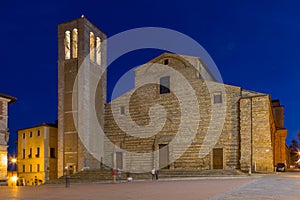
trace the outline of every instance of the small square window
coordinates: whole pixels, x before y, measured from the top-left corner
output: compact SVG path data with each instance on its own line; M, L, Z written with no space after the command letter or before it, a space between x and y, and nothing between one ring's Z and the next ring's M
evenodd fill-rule
M218 104L222 103L222 94L220 93L218 94L214 94L214 104Z
M125 114L125 108L126 107L122 106L120 108L120 114L123 115Z
M168 65L169 64L169 60L167 59L164 60L164 65Z

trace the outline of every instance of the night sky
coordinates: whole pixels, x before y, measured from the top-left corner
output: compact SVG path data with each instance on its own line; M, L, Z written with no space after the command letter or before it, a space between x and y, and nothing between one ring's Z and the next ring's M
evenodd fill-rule
M13 143L16 139L16 130L40 124L44 122L53 123L57 118L57 24L77 18L83 14L98 27L110 37L125 30L142 27L161 27L176 30L191 37L204 47L216 64L225 83L256 91L270 94L273 99L279 99L285 107L285 125L288 130L288 136L287 143L296 138L300 128L298 115L299 111L300 93L298 89L300 82L299 76L300 68L300 1L261 0L248 2L244 1L187 0L183 1L172 0L131 1L133 0L65 1L9 1L1 2L0 10L2 15L0 19L1 29L0 33L1 45L0 51L1 67L0 92L16 97L18 101L9 106L9 126L11 134L9 152L12 156L16 152ZM121 75L132 68L144 63L161 53L161 51L153 50L140 50L125 55L113 63L112 69L108 71L108 100L110 100L112 88Z

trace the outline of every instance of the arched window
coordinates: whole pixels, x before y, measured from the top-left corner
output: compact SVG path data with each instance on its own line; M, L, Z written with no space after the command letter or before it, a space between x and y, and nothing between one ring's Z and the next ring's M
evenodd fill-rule
M91 31L90 33L90 60L95 61L95 40L94 35Z
M99 66L101 63L101 41L99 37L97 37L96 40L96 62Z
M65 59L70 59L70 52L71 54L70 50L70 46L71 48L70 43L70 31L66 31L65 34L64 44L65 48Z
M73 58L77 58L78 54L78 31L75 27L75 29L73 29L72 34L72 56Z

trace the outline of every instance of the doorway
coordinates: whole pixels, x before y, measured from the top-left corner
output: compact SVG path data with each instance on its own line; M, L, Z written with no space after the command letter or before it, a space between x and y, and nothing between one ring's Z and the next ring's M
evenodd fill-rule
M223 148L214 148L213 151L213 169L223 169Z
M169 151L168 144L159 144L159 169L169 169L170 165L169 167Z
M123 169L123 152L116 152L116 168L119 169Z

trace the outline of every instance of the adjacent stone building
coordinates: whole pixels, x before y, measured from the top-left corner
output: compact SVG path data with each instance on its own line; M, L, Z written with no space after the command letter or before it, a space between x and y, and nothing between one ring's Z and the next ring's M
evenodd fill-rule
M59 56L58 73L58 95L59 99L58 122L58 176L62 175L66 167L75 173L82 170L99 169L105 164L113 168L118 168L124 171L137 172L148 172L155 168L160 169L179 170L240 170L248 172L257 171L269 172L274 170L274 165L279 162L287 162L285 140L287 132L283 123L283 108L278 101L272 101L270 95L247 90L240 87L217 82L212 74L200 58L190 56L165 53L142 65L135 69L135 88L106 104L106 82L105 63L106 57L105 48L99 46L106 38L105 34L84 17L75 20L60 24L58 30ZM93 125L99 123L104 131L104 135L97 136L95 141L95 130ZM93 75L100 73L102 76L96 89L92 83ZM98 121L93 121L91 114L95 108ZM88 146L99 145L96 153L90 150ZM96 97L90 95L90 91L95 91ZM83 62L87 67L81 68Z
M16 101L16 98L13 97L5 94L0 94L0 185L5 184L3 185L7 184L7 170L8 158L7 151L8 145L7 145L9 138L8 119L8 105Z
M290 165L289 160L289 149L286 144L285 140L287 136L287 130L284 125L284 106L280 104L280 100L273 100L272 103L273 112L274 120L276 131L272 136L273 142L274 140L273 147L277 151L274 151L274 163L284 163L288 166Z
M58 143L57 138L57 125L51 124L42 123L41 125L36 126L22 129L18 130L18 153L17 160L18 184L21 186L30 186L39 185L44 183L49 180L57 178L57 149L58 151L57 145Z

